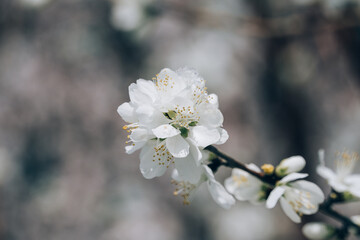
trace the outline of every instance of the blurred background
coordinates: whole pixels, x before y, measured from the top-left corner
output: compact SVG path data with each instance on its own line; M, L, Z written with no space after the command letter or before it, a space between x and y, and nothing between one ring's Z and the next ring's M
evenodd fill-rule
M279 206L270 211L263 206L254 206L240 201L230 210L223 210L213 202L205 186L198 192L191 206L183 206L180 198L172 195L174 188L170 182L170 170L165 176L151 180L145 180L139 172L139 154L126 155L124 149L127 134L121 129L124 124L115 109L129 99L127 87L138 78L150 79L164 67L175 69L184 66L196 68L207 81L208 92L219 94L220 108L225 118L224 127L231 134L228 142L218 148L245 163L278 163L281 159L298 154L303 155L307 161L306 171L310 173L310 180L318 182L328 194L326 183L315 174L318 148L325 148L327 165L332 166L336 151L346 149L360 151L360 0L197 0L0 0L0 239L55 240L62 239L93 240L169 240L302 239L301 226L293 223L285 216ZM352 204L336 208L346 214L360 214L360 205ZM215 176L221 183L230 174L230 169L221 168ZM326 219L322 214L303 217L304 222Z

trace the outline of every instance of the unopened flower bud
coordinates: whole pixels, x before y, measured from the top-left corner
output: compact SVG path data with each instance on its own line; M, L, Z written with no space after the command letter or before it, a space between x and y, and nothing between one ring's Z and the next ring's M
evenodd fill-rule
M351 216L350 218L352 221L354 223L359 226L360 226L360 215L354 215L356 216Z
M327 239L334 235L335 231L335 229L331 226L327 224L320 222L311 222L313 223L308 223L303 226L302 231L305 236L309 239L314 240L318 240Z
M278 166L277 166L275 171L277 176L282 177L291 173L301 171L304 167L306 163L304 158L301 156L292 156L294 157L287 158L282 160Z
M272 175L274 171L274 166L270 164L265 164L261 166L261 168L264 172L266 175Z

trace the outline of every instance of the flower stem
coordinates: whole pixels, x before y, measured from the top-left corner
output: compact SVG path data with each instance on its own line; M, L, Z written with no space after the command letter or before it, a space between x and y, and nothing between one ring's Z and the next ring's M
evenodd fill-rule
M221 152L216 148L215 147L210 145L211 146L206 147L205 149L213 153L219 157L225 160L226 161L218 161L214 164L219 164L220 167L222 165L231 168L238 168L243 170L249 173L254 176L263 181L264 175L263 173L259 173L248 168L247 167L246 165L242 163L237 161L229 156Z
M210 164L212 169L216 169L220 166L225 166L231 168L238 168L243 170L256 177L265 183L269 184L270 186L274 186L279 179L274 175L266 175L263 173L258 172L250 169L244 164L221 152L216 148L214 146L210 145L205 148L205 150L207 150L213 153L218 157L216 161ZM223 161L219 160L220 157Z

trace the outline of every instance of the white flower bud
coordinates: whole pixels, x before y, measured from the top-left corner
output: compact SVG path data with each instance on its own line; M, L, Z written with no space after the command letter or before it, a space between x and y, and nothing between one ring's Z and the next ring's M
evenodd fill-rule
M351 216L351 218L352 222L359 226L360 226L360 215L354 215L356 216Z
M278 166L277 166L275 171L277 176L282 177L291 173L301 171L304 167L306 163L304 158L301 156L292 156L294 157L287 158L282 160Z
M313 223L308 223L303 226L302 231L305 236L309 239L314 240L318 240L327 239L332 236L335 232L333 227L327 224L320 222L311 222Z

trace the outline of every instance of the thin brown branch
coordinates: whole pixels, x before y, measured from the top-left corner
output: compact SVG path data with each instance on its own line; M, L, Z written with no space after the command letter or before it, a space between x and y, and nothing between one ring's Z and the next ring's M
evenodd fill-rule
M221 152L216 148L215 147L210 145L211 146L206 147L205 149L215 154L219 157L226 160L218 163L222 165L231 168L238 168L243 170L247 172L261 180L264 181L264 174L260 173L259 173L248 168L247 168L245 164L241 163Z
M250 169L244 164L221 152L216 148L215 147L210 145L211 146L206 147L205 149L213 153L218 157L224 160L222 161L217 160L217 161L212 163L212 164L216 164L211 167L216 167L216 171L220 165L225 166L231 168L238 168L243 170L247 172L256 177L265 183L269 184L270 186L274 186L279 179L276 175L266 175L262 173L257 172ZM219 166L215 166L218 164Z

